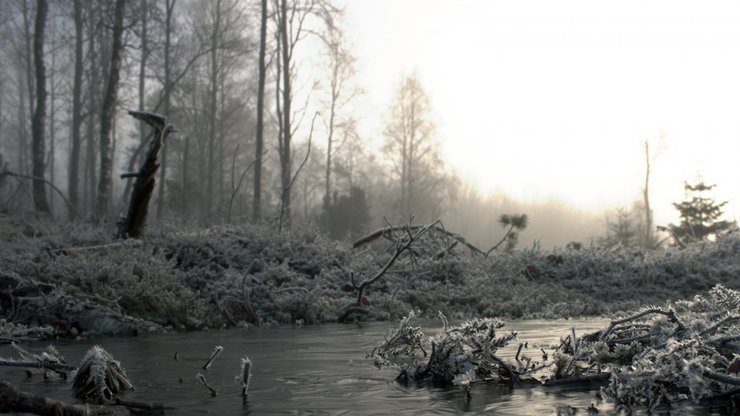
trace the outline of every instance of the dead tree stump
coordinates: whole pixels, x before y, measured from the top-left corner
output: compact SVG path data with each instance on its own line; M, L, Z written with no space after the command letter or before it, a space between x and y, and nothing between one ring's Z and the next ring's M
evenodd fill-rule
M148 152L138 172L121 174L121 178L127 178L134 177L135 179L126 216L119 223L118 238L138 238L142 235L146 222L149 202L155 186L155 175L159 167L158 158L158 153L166 138L169 134L176 131L175 127L166 123L166 117L153 113L129 110L130 115L145 122L154 129L154 136L150 143Z

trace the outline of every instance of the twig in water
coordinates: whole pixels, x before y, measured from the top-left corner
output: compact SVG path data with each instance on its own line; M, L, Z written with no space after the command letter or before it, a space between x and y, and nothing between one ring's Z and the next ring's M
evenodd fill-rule
M248 390L251 378L251 369L252 363L250 359L246 356L241 359L241 375L242 395L246 398L248 395Z
M208 360L203 366L203 370L208 370L215 359L223 350L223 348L224 347L216 345L211 355L211 356Z
M219 393L209 384L208 383L204 375L203 375L199 373L195 375L199 382L209 390L212 396L212 397L216 397Z

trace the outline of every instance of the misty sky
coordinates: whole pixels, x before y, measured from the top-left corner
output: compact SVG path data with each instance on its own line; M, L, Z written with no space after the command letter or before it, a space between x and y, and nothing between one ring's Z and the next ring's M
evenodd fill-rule
M525 201L556 197L581 209L594 211L631 205L640 195L644 172L643 140L647 139L658 153L653 165L651 198L657 224L678 221L671 203L683 199L683 181L703 176L707 183L717 183L716 199L731 200L725 210L730 221L740 215L740 1L613 1L345 0L347 37L358 60L358 82L367 92L358 105L363 113L376 116L363 118L363 136L380 139L393 95L403 76L415 72L429 95L435 112L434 119L447 162L485 192L501 191Z

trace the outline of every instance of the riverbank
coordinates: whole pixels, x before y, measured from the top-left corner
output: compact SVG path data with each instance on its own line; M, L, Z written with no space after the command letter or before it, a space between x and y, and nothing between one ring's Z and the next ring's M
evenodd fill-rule
M611 316L650 304L659 304L671 299L689 298L718 284L740 290L740 235L733 233L714 243L696 244L684 249L643 250L632 248L607 249L592 247L547 250L530 249L493 253L487 258L441 234L421 239L358 297L350 275L358 282L376 276L393 256L393 235L353 248L351 244L326 240L315 231L305 230L278 233L270 227L246 226L223 226L200 230L152 229L143 241L114 241L112 228L83 225L61 227L6 223L1 226L0 265L0 340L40 337L73 337L89 335L134 335L142 333L258 325L309 324L337 321L341 317L371 321L397 319L416 309L425 317L435 317L439 311L456 320L471 317L534 318L561 318L591 316ZM356 313L346 314L351 305Z

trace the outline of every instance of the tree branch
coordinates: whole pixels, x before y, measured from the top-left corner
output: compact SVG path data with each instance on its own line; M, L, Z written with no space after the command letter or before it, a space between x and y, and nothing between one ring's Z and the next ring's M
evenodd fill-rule
M62 199L66 204L69 209L73 214L75 218L82 218L78 212L65 196L63 192L52 183L44 178L36 176L20 174L5 169L0 173L0 177L7 175L8 176L25 179L33 180L42 181L51 187Z

